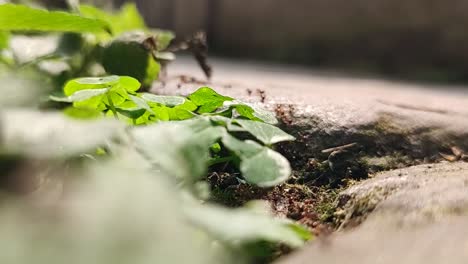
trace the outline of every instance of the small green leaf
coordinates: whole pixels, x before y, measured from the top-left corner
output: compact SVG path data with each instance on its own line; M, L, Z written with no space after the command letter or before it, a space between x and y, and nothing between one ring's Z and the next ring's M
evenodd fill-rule
M63 97L49 96L50 99L54 101L61 102L69 102L69 103L82 101L87 100L93 97L105 94L109 91L109 88L104 88L102 89L90 89L80 90L67 97Z
M228 103L225 103L224 105L234 109L240 116L256 121L262 121L269 124L277 124L278 122L274 114L274 113L271 112L262 108L255 106L254 105L242 102L236 100Z
M153 110L150 107L146 102L145 100L137 96L129 95L130 98L137 106L138 107L146 110L153 114L154 114Z
M126 91L131 92L136 92L141 87L141 83L136 79L128 76L119 76L119 78L118 85L124 88Z
M227 148L234 152L240 159L248 159L263 150L263 146L262 146L255 142L250 140L244 141L238 139L234 137L229 134L225 134L222 139L222 142L225 146Z
M169 110L170 112L170 108L163 106L153 106L152 109L154 113L156 118L159 120L163 121L167 121L171 120ZM180 120L182 119L177 119Z
M294 222L290 221L292 222L286 223L289 228L293 231L300 237L305 241L309 241L309 240L313 239L314 236L313 235L307 228L298 223Z
M64 93L66 96L70 96L79 90L94 89L111 88L119 82L120 76L115 76L99 77L89 77L74 79L67 82L64 88Z
M186 100L184 97L176 96L165 96L157 95L149 93L143 93L142 92L141 97L149 103L156 103L171 107L184 104Z
M15 30L38 31L51 31L74 32L100 32L109 31L109 25L104 21L97 19L92 19L64 12L41 10L22 5L4 4L0 6L0 30L11 31Z
M271 187L283 182L288 179L291 173L291 169L288 160L278 153L266 147L264 147L255 142L247 140L248 141L242 141L226 133L222 138L222 142L224 146L236 154L240 159L240 170L244 178L250 183L263 187Z
M282 183L288 179L291 173L291 169L288 160L280 154L268 148L263 148L262 150L253 156L247 159L242 159L240 166L240 170L244 178L249 182L253 184L257 185L261 187L271 187Z
M230 97L223 96L217 93L212 89L208 87L202 87L193 93L188 96L188 99L192 101L195 105L199 106L197 113L210 113L222 106L225 101L231 101L234 99Z
M271 145L279 142L286 141L291 141L296 139L294 137L286 133L277 127L272 125L256 121L237 119L234 121L237 123L256 138L266 145Z
M67 107L67 108L63 110L64 114L70 117L72 117L78 119L94 119L98 118L102 116L102 112L94 109L86 108Z
M167 108L167 111L169 115L169 120L184 120L192 118L196 116L191 112L187 110L178 108L179 107L174 107L176 108Z
M145 115L146 110L144 109L139 108L129 109L125 109L116 107L116 109L118 113L123 115L131 119L136 119L140 118L144 113Z

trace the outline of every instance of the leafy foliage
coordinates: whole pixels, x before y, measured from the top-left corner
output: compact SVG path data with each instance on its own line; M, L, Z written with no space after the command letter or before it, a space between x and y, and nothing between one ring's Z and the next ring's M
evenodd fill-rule
M117 13L108 13L91 6L78 6L81 15L62 12L54 12L7 4L0 7L0 50L13 51L11 44L17 37L16 30L41 31L86 32L82 34L67 33L54 38L44 37L48 41L55 38L51 51L21 62L15 54L11 60L0 53L1 61L8 70L0 75L0 110L0 165L7 178L28 176L39 180L40 190L50 188L51 182L72 187L67 199L58 201L66 207L59 212L63 219L48 218L47 214L23 216L15 207L10 216L0 208L0 230L5 241L24 253L14 257L20 263L57 261L75 263L95 262L104 263L221 263L248 263L250 254L244 249L258 243L282 243L291 247L298 247L311 238L309 232L292 221L274 218L267 211L248 207L232 209L208 203L209 187L203 178L221 162L237 171L246 182L263 187L270 187L285 182L291 174L289 162L272 148L274 144L295 139L275 126L277 122L274 114L258 107L220 94L208 87L202 87L186 97L157 95L143 91L159 74L158 60L171 57L165 50L174 36L169 32L147 29L134 4L127 4ZM33 231L20 228L29 225L26 220L41 218ZM63 89L51 92L44 88L52 84ZM12 259L2 253L0 262L12 263ZM32 233L42 238L40 245L30 238ZM50 65L62 65L64 70L49 70ZM77 206L85 201L93 201L88 206ZM17 19L11 19L12 14L25 15ZM20 36L29 41L30 36Z
M79 32L96 32L109 30L109 24L102 20L86 18L64 12L51 12L44 10L36 9L20 5L4 4L0 6L0 30L10 31L11 30L45 31Z

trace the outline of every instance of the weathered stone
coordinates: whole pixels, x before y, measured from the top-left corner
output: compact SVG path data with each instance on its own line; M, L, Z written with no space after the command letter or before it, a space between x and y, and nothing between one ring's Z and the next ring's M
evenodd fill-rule
M341 220L341 229L352 226L366 220L366 224L376 223L382 228L391 228L412 227L435 222L453 215L468 215L468 163L461 162L451 163L445 163L422 165L379 173L373 178L353 186L341 193L339 198L341 202L337 214Z
M204 81L202 72L197 67L194 61L187 58L179 58L168 70L172 76L184 75L183 78L173 77L165 81L165 85L158 84L153 87L153 91L164 94L187 94L204 85L209 85L221 93L252 102L260 104L275 111L284 124L283 128L298 138L296 142L287 145L290 153L285 155L295 162L294 167L302 167L312 158L326 159L329 155L320 152L324 149L355 142L361 147L354 150L367 157L388 157L394 161L398 158L389 168L400 167L398 163L405 165L438 160L440 151L447 151L452 146L457 146L464 150L468 149L468 89L450 86L435 86L380 80L369 78L354 78L289 66L267 66L256 63L236 62L213 59L214 77L211 82Z
M378 263L385 264L401 263L416 264L443 263L466 263L468 256L468 163L443 163L442 164L422 165L377 174L374 178L367 180L348 189L341 194L339 200L341 209L336 213L343 216L341 228L345 228L353 226L364 221L358 228L343 232L339 232L324 241L319 241L279 263L298 264L314 262L325 264L331 263L368 264Z

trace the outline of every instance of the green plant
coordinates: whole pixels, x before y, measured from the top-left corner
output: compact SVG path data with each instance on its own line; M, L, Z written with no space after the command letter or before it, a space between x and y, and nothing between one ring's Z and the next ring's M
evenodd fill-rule
M72 187L68 199L57 199L66 208L58 210L64 219L59 220L46 214L35 214L28 209L26 218L22 212L23 204L4 210L0 207L0 228L3 234L0 245L13 245L18 253L13 260L6 254L0 254L0 263L54 263L116 262L131 263L246 263L251 256L246 248L262 249L265 242L271 244L282 243L297 248L312 237L308 231L290 220L273 218L263 207L257 205L234 209L208 203L209 187L204 179L208 171L221 162L236 168L247 182L263 187L270 187L284 182L291 174L289 162L272 148L274 144L295 139L276 127L276 117L269 111L219 94L209 87L202 87L188 96L163 96L144 92L142 86L148 85L156 78L159 67L157 62L173 37L171 32L149 30L144 24L134 5L125 5L118 13L107 13L90 6L77 5L79 13L53 12L8 4L0 6L0 54L4 66L0 68L0 91L5 94L0 100L0 166L8 179L27 176L36 191L47 197L57 189L49 186L50 182ZM58 36L40 36L54 44L50 52L21 61L13 40L18 37L18 31L67 32ZM66 63L63 71L48 70L44 63ZM42 219L29 229L24 230L28 219ZM42 238L39 245L29 238L32 232ZM89 200L93 202L83 208L77 205ZM33 43L35 36L20 36ZM39 73L49 72L49 80ZM39 112L38 105L49 110ZM62 90L44 88L61 86ZM96 64L104 69L94 71ZM32 179L40 179L37 187ZM18 15L19 19L12 19L11 15Z
M136 134L136 142L141 144L140 149L156 163L162 166L167 166L166 171L178 171L181 167L176 163L180 160L184 160L189 164L215 164L221 162L231 162L237 165L247 181L254 184L265 187L273 186L285 181L291 173L289 163L283 156L268 147L282 141L294 140L294 138L276 127L265 122L277 121L271 113L219 94L210 88L204 86L186 97L170 96L162 96L146 93L137 93L140 86L138 81L130 77L109 76L107 77L81 78L68 81L63 90L65 97L50 96L54 101L73 103L72 107L65 110L68 115L88 118L97 117L97 113L101 112L105 115L124 120L129 124L140 125L146 125L160 121L169 121L191 119L186 122L178 122L177 130L189 133L174 132L177 136L169 146L166 142L158 142L153 144L147 139L155 136L161 128L147 128L139 130ZM167 149L166 153L171 153L167 146L174 149L180 149L183 156L170 160L158 161L161 155L156 154L163 149ZM206 174L206 169L202 166L198 168L192 168L174 174L183 175L185 179L192 177L198 178ZM219 156L216 152L210 160L210 147L216 144L220 148L217 152L224 148L230 151L230 156ZM241 140L235 137L240 133L247 133L254 139ZM190 160L193 156L196 160Z

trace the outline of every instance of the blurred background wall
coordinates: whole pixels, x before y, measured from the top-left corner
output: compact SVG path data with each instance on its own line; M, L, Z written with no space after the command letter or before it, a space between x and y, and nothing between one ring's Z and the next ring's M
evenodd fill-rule
M207 31L212 51L220 55L262 59L360 71L368 71L419 79L450 80L468 80L468 0L266 0L135 0L150 26L173 29L181 37L201 29ZM123 0L115 0L118 6Z

